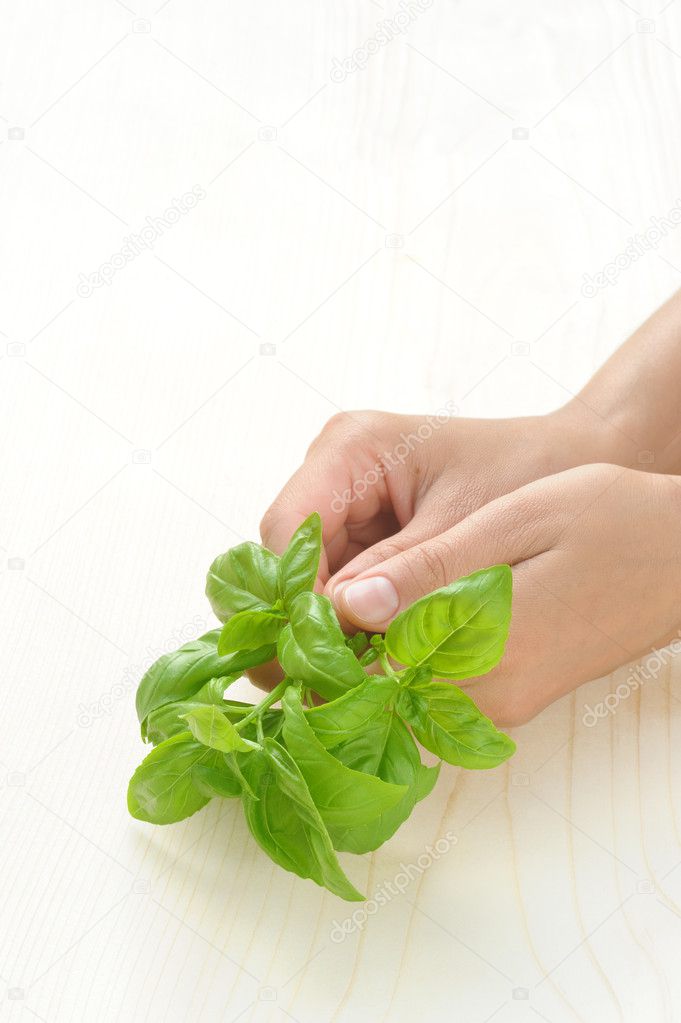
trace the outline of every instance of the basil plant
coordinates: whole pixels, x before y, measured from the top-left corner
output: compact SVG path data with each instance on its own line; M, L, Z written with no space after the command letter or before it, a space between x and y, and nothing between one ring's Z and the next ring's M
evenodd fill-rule
M368 853L388 840L435 785L442 761L468 769L492 769L511 756L515 747L453 682L481 675L493 668L502 658L510 624L512 575L507 564L482 569L420 599L394 619L385 635L344 635L330 600L314 592L322 541L322 522L315 512L299 527L282 557L254 543L244 543L217 557L208 571L206 593L221 626L157 660L140 681L135 701L143 739L154 747L129 780L128 805L132 817L154 824L169 824L187 818L215 798L239 801L253 838L278 865L350 901L363 899L340 867L337 852ZM245 671L277 658L285 677L256 705L229 698L229 688ZM422 764L419 744L440 758L436 767Z

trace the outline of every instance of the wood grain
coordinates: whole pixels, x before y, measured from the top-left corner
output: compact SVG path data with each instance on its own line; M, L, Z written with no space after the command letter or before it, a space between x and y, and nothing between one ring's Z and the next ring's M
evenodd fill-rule
M673 2L433 2L369 57L367 44L402 8L377 0L336 5L220 4L214 1L2 3L0 118L0 409L0 592L3 654L0 816L0 1016L3 1020L270 1023L400 1023L423 1017L473 1023L673 1022L681 1017L680 667L675 660L590 726L584 715L628 679L626 667L555 705L515 734L519 753L506 767L478 775L444 769L435 792L392 841L372 856L342 858L354 883L373 897L407 873L408 882L337 942L338 924L356 909L277 869L258 851L233 807L213 805L188 822L155 831L128 818L124 798L128 775L143 754L133 709L134 686L149 660L208 626L202 576L215 553L257 532L259 518L330 414L359 407L433 413L451 400L465 416L541 413L565 401L627 334L680 283L681 243L674 230L590 298L582 285L680 201L681 6ZM196 185L206 195L118 268L111 257ZM418 857L449 833L449 850L419 873ZM330 72L348 59L365 64L336 82ZM77 289L102 272L110 283Z

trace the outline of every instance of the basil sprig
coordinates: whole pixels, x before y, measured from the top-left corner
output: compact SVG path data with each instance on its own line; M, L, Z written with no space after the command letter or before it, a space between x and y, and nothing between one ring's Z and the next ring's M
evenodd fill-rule
M321 550L322 522L316 512L302 523L281 558L254 543L244 543L216 558L209 570L206 593L222 626L154 662L139 684L136 703L143 738L155 746L133 774L128 788L128 807L134 818L156 824L174 823L193 814L214 798L239 799L253 838L278 865L350 901L363 898L344 874L335 852L367 853L387 841L434 786L441 768L423 765L416 741L444 762L471 769L493 768L513 755L515 744L485 717L466 693L450 682L486 673L502 658L510 624L512 573L507 565L496 565L471 574L419 600L393 620L385 636L344 636L330 600L314 592ZM247 670L276 658L286 677L256 705L224 698L227 688ZM366 667L378 660L383 674L367 674Z

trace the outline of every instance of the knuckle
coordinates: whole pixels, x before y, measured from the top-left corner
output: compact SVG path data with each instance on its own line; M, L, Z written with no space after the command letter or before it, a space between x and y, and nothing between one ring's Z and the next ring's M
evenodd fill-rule
M496 545L502 548L509 546L518 551L533 551L541 547L546 539L548 525L555 520L556 509L553 494L538 487L531 486L518 491L507 500L492 507L491 512L485 524L485 532Z
M400 556L404 555L406 544L400 542L395 538L390 538L381 542L378 552L381 562L384 562Z
M339 438L345 441L368 440L370 437L373 445L385 434L388 422L391 417L387 414L372 410L354 410L335 414L323 428L322 434L326 433L331 435L334 439Z
M278 517L276 506L272 505L267 509L260 522L259 527L260 535L263 540L267 538L273 531Z
M367 433L371 428L371 418L373 414L368 412L353 412L337 412L326 422L317 436L312 442L307 452L308 456L318 450L320 446L331 443L336 449L342 446L348 446L360 439L365 438Z
M333 415L324 426L321 432L321 436L330 434L343 436L355 434L358 432L364 433L371 421L373 413L361 411L351 411L347 412L340 412Z
M596 479L600 479L604 482L610 482L615 480L625 473L629 473L631 470L615 465L608 463L594 463L586 467L586 471Z
M535 528L537 524L543 522L551 510L553 498L552 494L533 487L532 489L523 489L517 493L511 503L508 513L504 515L504 522L499 523L500 528L506 527L514 533L521 532Z
M348 413L342 413L340 412L333 415L324 425L321 431L320 436L334 432L336 432L342 428L345 422Z
M447 544L439 538L434 538L425 544L415 547L406 561L413 580L422 589L425 582L428 592L450 583L450 574L451 551Z
M625 482L634 478L637 474L636 470L608 463L590 463L578 469L585 493L595 492L595 494L605 492L622 477Z

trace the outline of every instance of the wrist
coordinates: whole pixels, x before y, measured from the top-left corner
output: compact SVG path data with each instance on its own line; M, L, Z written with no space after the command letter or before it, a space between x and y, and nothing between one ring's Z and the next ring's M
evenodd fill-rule
M607 463L650 471L654 471L654 454L646 451L627 430L627 425L616 415L604 417L577 396L565 405L545 417L549 427L547 431L554 449L554 459L557 465L553 472L593 463Z

